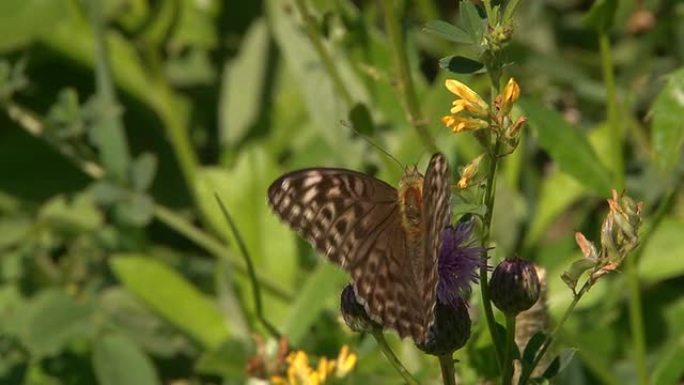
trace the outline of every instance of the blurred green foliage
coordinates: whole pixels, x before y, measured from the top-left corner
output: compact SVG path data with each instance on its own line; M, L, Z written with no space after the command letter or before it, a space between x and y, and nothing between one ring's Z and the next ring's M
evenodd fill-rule
M245 264L213 196L218 194L234 218L258 271L266 316L293 345L315 355L335 356L341 344L349 344L361 359L347 383L397 384L400 380L369 337L351 334L338 318L339 294L348 277L337 268L325 262L270 213L265 203L266 188L280 173L301 167L326 166L353 168L395 184L402 171L350 129L351 125L406 164L424 162L430 156L405 114L396 80L397 74L377 2L314 0L308 6L352 103L337 90L305 31L299 9L291 1L145 0L3 0L0 4L0 362L0 384L244 384L246 358L256 352L252 334L268 335L257 319ZM625 189L646 205L643 245L637 252L649 370L652 384L668 385L682 382L684 349L684 220L681 153L684 140L684 3L670 0L606 1L595 7L578 0L521 1L504 72L516 78L524 93L520 111L530 119L521 144L500 170L494 217L494 259L518 253L547 269L549 310L556 317L572 298L558 276L579 254L572 237L575 231L598 235L608 193L615 179L597 29L610 35L622 137ZM456 21L460 16L457 2L396 1L419 103L434 141L457 169L479 154L479 145L470 135L454 135L438 121L448 111L451 97L442 85L447 77L456 77L487 95L487 78L477 74L450 74L438 65L462 72L481 72L470 49L459 44L473 40L464 30L453 43L434 37L455 32L437 20ZM624 275L616 274L590 293L564 331L562 343L579 349L559 379L560 384L635 383ZM460 378L467 384L492 373L491 341L476 315L470 344L456 355ZM424 383L437 383L440 368L412 345L389 334L390 343L411 372Z

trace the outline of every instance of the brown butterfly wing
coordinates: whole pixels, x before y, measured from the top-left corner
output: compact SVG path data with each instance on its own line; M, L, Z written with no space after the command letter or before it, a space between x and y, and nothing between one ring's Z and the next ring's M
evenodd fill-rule
M395 329L402 338L409 335L415 338L424 331L417 326L422 322L420 313L413 312L420 300L412 286L413 280L409 275L406 236L400 220L397 192L392 186L369 176L351 170L318 168L296 171L285 175L276 180L268 190L269 204L278 215L319 251L327 255L330 260L340 265L351 274L354 288L358 299L372 318L385 327Z
M423 280L424 284L419 287L421 303L430 304L429 308L422 308L424 324L430 326L434 320L434 307L436 303L436 293L438 281L438 259L442 241L441 237L442 231L448 224L450 217L451 177L446 158L440 153L435 153L431 159L424 178L423 187L424 246L425 252L423 270Z
M416 342L423 342L427 329L434 319L433 310L436 299L437 273L437 261L441 237L441 230L446 222L449 209L449 174L446 159L440 154L435 154L430 162L423 185L423 239L420 245L409 245L401 219L397 190L391 186L367 175L350 170L319 168L296 171L278 178L268 189L269 204L278 215L319 251L326 254L330 260L340 265L351 274L356 296L371 317L383 326L397 330L401 337L411 335Z

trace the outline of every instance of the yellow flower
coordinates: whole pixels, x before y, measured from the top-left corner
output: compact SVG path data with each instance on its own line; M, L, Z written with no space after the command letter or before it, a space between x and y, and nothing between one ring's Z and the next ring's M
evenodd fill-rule
M273 385L290 385L288 381L287 381L283 378L279 376L272 376L270 380L270 384Z
M462 169L461 173L461 177L456 185L460 189L464 189L471 185L472 180L479 170L479 166L480 162L484 155L480 155L469 163Z
M287 369L287 379L280 376L272 376L269 382L273 385L323 385L333 372L339 378L346 376L352 370L356 363L357 357L354 353L349 353L349 349L346 345L341 348L338 358L334 360L323 357L318 361L318 365L315 370L310 366L307 354L303 351L298 351L290 353L286 360L289 365Z
M489 125L489 123L481 119L474 118L457 115L449 115L442 118L442 122L454 132L457 133L468 131L473 131L478 129L487 128Z
M346 376L354 367L356 363L358 358L356 354L350 353L347 345L343 345L338 356L336 363L337 370L336 371L336 376L339 378Z
M457 114L464 110L479 117L487 117L489 109L489 107L480 96L466 85L454 79L447 79L444 84L448 90L462 99L455 100L452 104L453 106L450 112L453 114Z
M519 85L515 82L514 78L510 78L502 93L501 109L502 115L507 115L510 111L513 105L518 99L520 95L520 89Z
M321 384L325 382L329 374L331 374L335 368L336 361L330 360L324 357L319 360L317 371Z

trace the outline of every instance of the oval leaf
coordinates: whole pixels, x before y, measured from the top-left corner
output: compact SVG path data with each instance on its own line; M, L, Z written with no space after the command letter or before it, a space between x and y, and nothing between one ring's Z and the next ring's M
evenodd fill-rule
M149 357L145 355L137 345L127 338L120 335L108 335L95 341L92 358L94 371L100 385L127 385L131 384L142 385L159 385L160 381Z
M681 149L684 142L684 108L684 67L674 72L669 76L667 84L660 93L654 102L652 112L653 116L652 141L654 147L653 151L656 163L660 170L664 173L669 173L681 157Z
M216 348L229 337L225 322L216 305L209 300L179 274L165 265L150 258L139 255L118 255L111 260L110 264L115 274L126 288L138 296L152 308L171 323L191 336L207 348Z
M423 31L456 43L471 44L475 43L470 35L463 29L457 26L441 20L431 20L423 27Z
M595 192L602 195L608 195L611 187L611 172L602 164L585 136L566 122L559 113L555 112L532 100L520 100L520 105L524 110L530 125L536 131L540 145L545 149L562 170Z

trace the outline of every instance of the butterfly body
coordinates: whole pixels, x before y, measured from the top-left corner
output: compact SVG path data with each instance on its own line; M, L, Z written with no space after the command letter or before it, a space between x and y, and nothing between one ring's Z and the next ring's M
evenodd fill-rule
M315 168L296 171L284 175L273 182L268 191L269 204L278 215L317 249L350 273L356 297L372 319L385 327L395 329L401 337L410 336L418 343L423 341L434 318L434 305L436 300L437 264L441 232L447 220L449 208L450 186L448 167L445 157L439 153L433 155L424 178L414 167L407 170L401 180L397 189L382 181L356 171L330 168Z

